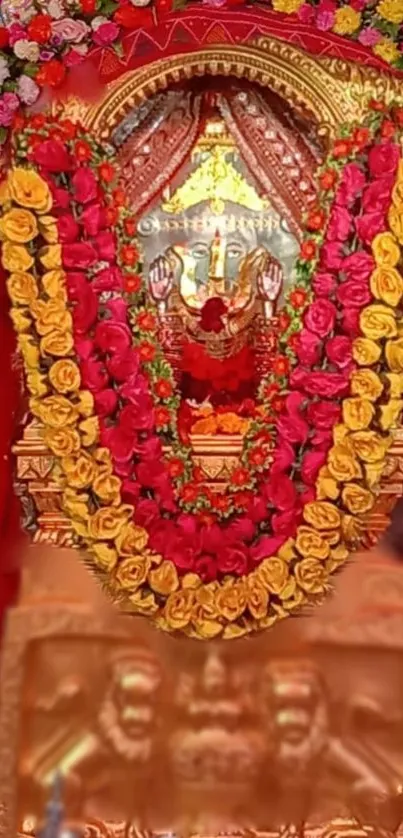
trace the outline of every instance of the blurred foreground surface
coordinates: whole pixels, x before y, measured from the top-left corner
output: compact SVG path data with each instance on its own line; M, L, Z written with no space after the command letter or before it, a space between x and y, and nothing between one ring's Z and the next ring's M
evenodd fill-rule
M73 553L32 549L19 606L9 614L1 659L0 702L0 833L9 836L38 829L58 770L64 775L64 802L67 820L89 824L96 818L95 830L121 832L123 822L137 829L214 834L235 829L276 830L291 823L300 831L344 816L383 834L397 831L403 818L403 566L379 552L362 556L340 576L334 598L312 616L288 621L258 638L223 643L176 640L156 632L141 620L116 615Z

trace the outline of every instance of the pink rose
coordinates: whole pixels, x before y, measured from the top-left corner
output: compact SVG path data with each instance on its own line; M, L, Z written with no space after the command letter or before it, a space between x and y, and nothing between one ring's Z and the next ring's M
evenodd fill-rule
M308 3L303 3L303 5L299 8L298 13L298 17L301 22L307 24L312 23L315 17L315 11L313 7Z
M71 170L72 162L70 155L64 145L58 140L48 139L35 146L33 153L33 159L37 165L49 172L56 173L67 172Z
M338 271L341 265L343 254L341 243L337 242L330 242L323 245L320 252L320 268L326 270L333 270Z
M123 276L121 270L117 267L108 267L97 272L94 276L92 282L92 286L96 292L113 291L120 291L123 287ZM127 316L127 308L126 303L122 301L124 305L122 311L124 310L124 320ZM121 319L115 317L112 319Z
M339 422L341 414L341 409L339 405L333 401L315 401L308 405L306 413L307 420L310 426L319 430L328 430L333 427Z
M336 202L340 205L348 207L352 206L356 199L361 193L365 185L366 181L364 173L356 163L348 163L344 168L340 185L337 191Z
M304 483L308 485L315 485L318 474L320 470L325 463L327 458L327 455L325 451L308 451L303 458L301 468L301 477Z
M109 427L101 424L100 433L101 444L109 449L113 460L115 464L115 469L118 474L127 474L127 469L118 469L118 464L130 463L136 450L136 437L134 434L128 435L122 433L121 429L118 425Z
M334 275L330 273L318 273L314 276L312 284L314 292L317 297L324 297L328 298L333 294L336 288L336 279Z
M342 319L342 330L346 333L351 337L357 337L360 333L360 317L361 311L359 307L354 308L352 307L348 308L348 307L344 309Z
M140 398L148 393L148 383L146 378L142 375L138 375L137 373L140 363L138 356L136 354L137 371L127 378L119 389L120 396L131 403L136 403Z
M285 536L287 539L293 536L300 521L301 513L294 508L292 508L283 512L274 514L271 520L271 524L274 536Z
M123 502L131 505L136 506L140 495L140 485L136 482L128 478L125 478L122 483L121 493Z
M118 401L116 391L108 387L107 389L94 393L94 397L95 407L97 415L104 417L112 415L116 409Z
M330 362L339 368L342 369L346 368L352 361L352 341L346 336L338 335L327 341L325 347L326 354Z
M99 322L96 328L94 337L95 345L103 351L111 354L116 353L121 354L131 346L131 335L129 327L124 324L114 322L110 320L106 320Z
M250 556L253 562L256 564L261 560L265 558L274 557L286 540L287 536L283 534L274 537L266 536L262 536L257 544L250 548Z
M57 222L59 241L64 244L72 243L77 240L79 233L79 227L73 216L69 213L66 213L58 217Z
M200 548L202 552L214 553L223 548L224 544L227 544L225 537L225 532L218 524L214 524L207 527L202 527L200 531Z
M52 22L52 32L64 41L78 43L82 41L87 35L89 31L89 26L82 20L69 17L58 20Z
M135 510L135 521L137 525L148 529L160 518L158 505L153 499L140 499L137 504Z
M333 303L324 299L320 299L310 304L304 316L304 323L307 329L322 339L328 336L334 329L336 317L336 309Z
M395 173L397 168L400 157L400 146L392 142L385 142L372 147L369 152L368 157L368 162L370 175L375 178L379 178L389 174Z
M348 210L342 206L334 205L331 213L327 231L327 240L332 241L344 242L348 239L352 225L352 218Z
M195 566L195 571L200 577L205 584L215 580L217 577L217 568L215 559L211 556L207 554L204 554L197 559Z
M267 517L267 505L263 497L256 496L252 500L248 505L248 514L253 523L256 524L262 523Z
M341 283L337 291L337 297L339 302L346 307L357 307L361 308L371 302L372 296L367 284L363 281L351 279Z
M367 213L356 219L355 224L358 235L363 242L367 245L370 246L375 236L379 233L383 232L386 228L385 212L370 212L372 213Z
M294 483L288 475L282 474L284 475L277 475L273 478L270 478L264 487L264 494L266 499L275 509L283 511L294 507L297 501L297 491Z
M273 452L273 459L270 471L272 475L285 471L293 465L295 460L295 452L293 447L283 439L279 440ZM306 376L305 370L303 375Z
M95 241L95 246L97 250L100 262L101 261L111 262L115 258L116 252L116 242L114 234L110 232L105 231L98 234Z
M371 255L363 250L354 253L346 257L343 261L341 268L342 272L345 273L347 279L350 279L363 281L363 280L367 281L375 267L374 259Z
M121 353L116 352L107 360L106 364L109 374L119 382L124 382L132 376L136 374L138 369L138 355L130 348Z
M101 228L105 226L105 216L102 207L97 203L86 206L80 217L80 221L83 226L86 233L90 236L96 236L99 232Z
M311 332L305 327L298 336L298 339L296 343L296 354L301 363L311 366L318 364L321 356L321 351L320 344L316 335Z
M364 191L362 202L362 206L365 213L370 212L375 212L386 213L389 208L391 199L391 193L394 182L394 176L386 176L378 179L369 184Z
M70 208L70 196L69 191L61 188L57 188L54 184L50 184L50 187L52 195L54 208L66 210Z
M103 47L108 46L118 39L120 31L118 25L110 21L106 21L95 28L93 34L93 38L94 42L99 46Z
M104 390L109 382L109 378L105 368L101 362L92 357L82 361L80 367L83 385L93 392Z
M76 299L73 314L75 340L78 335L86 335L97 320L98 312L98 303L95 295L91 288L87 288L84 294L78 299Z
M255 534L255 526L252 520L248 517L243 515L244 516L237 517L228 527L226 531L227 537L231 537L235 541L241 541L243 542L252 540Z
M93 200L97 197L98 189L97 181L94 172L88 168L79 168L75 173L72 179L72 183L75 200L80 203L86 204Z
M335 18L334 12L323 10L325 11L318 11L316 19L316 26L318 30L323 31L328 31L332 28L334 24Z
M126 324L128 320L127 305L125 300L121 297L117 296L116 298L110 299L105 303L105 307L108 311L112 320Z
M217 564L219 573L239 576L245 575L248 568L248 558L244 547L240 545L237 547L228 547L221 551L220 552L217 557Z
M313 371L306 375L304 383L304 391L310 395L317 396L323 396L329 398L345 395L349 392L349 377L340 373L330 372L325 372Z
M87 269L94 265L97 260L97 255L93 246L88 242L75 242L62 246L62 252L63 266L67 269Z

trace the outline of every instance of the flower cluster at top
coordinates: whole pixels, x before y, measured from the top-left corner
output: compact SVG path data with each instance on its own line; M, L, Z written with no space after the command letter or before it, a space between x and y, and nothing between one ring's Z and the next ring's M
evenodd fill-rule
M322 32L330 32L357 40L360 44L371 49L375 55L397 69L403 69L403 0L351 0L347 3L343 0L270 0L270 5L274 10L288 15L295 14L302 23L310 25Z

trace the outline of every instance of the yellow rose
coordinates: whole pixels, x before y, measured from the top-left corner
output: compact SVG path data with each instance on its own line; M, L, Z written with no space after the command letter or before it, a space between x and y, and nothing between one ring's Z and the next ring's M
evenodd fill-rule
M36 319L36 326L38 333L42 336L56 330L64 332L72 332L73 325L71 314L66 308L65 304L60 300L55 298L47 301L39 300L34 302L31 307L32 312Z
M32 320L29 313L29 309L21 309L13 308L10 312L10 317L12 321L14 328L16 332L21 333L30 332L32 325Z
M366 480L367 484L370 489L376 489L378 486L382 477L385 468L385 464L383 460L379 461L379 462L371 464L365 464L365 472Z
M107 544L103 542L95 543L91 546L91 553L94 555L97 566L101 569L108 572L112 571L116 566L118 558L116 551Z
M275 11L280 12L287 14L292 14L297 12L303 4L304 0L273 0L273 7Z
M368 399L373 402L378 400L382 394L384 387L383 383L378 374L372 370L367 368L354 370L351 376L351 389L352 395L360 397L364 399Z
M374 431L368 430L354 433L351 437L352 446L358 458L365 462L374 463L383 459L391 443L390 440L382 437Z
M18 347L23 357L25 366L29 369L37 369L39 365L39 351L32 336L20 334L18 337Z
M377 13L386 20L394 24L400 24L403 20L403 7L402 0L380 0L376 8Z
M177 590L179 586L179 580L176 568L173 562L168 560L163 562L159 567L151 571L149 575L149 584L152 590L161 595L166 596Z
M354 360L361 366L370 366L378 363L382 353L381 347L372 340L365 338L356 338L353 343L353 348L352 352Z
M216 595L219 585L216 581L211 583L204 584L196 589L195 596L194 618L201 621L205 620L210 621L215 621L219 615L216 600Z
M218 621L209 620L200 618L197 610L193 609L192 612L191 621L194 626L194 632L187 634L190 636L200 638L206 640L210 640L218 637L223 632L223 625Z
M149 557L139 554L128 558L119 563L115 573L115 577L120 587L126 590L136 590L146 582L151 566L151 561Z
M371 273L370 284L371 291L374 297L381 300L393 308L397 307L401 299L403 292L403 280L397 269L390 267L379 267Z
M347 482L353 480L354 478L361 477L362 473L360 465L349 447L345 445L336 445L331 448L328 454L327 466L330 474L336 480L340 482Z
M402 56L395 42L390 39L385 37L380 41L372 47L373 52L387 63L392 64L398 60Z
M248 575L245 582L246 586L247 607L253 618L257 620L264 618L267 614L269 605L269 594L266 586L263 585L259 576L256 572L255 572Z
M385 354L388 365L391 371L398 373L403 371L403 337L396 340L387 341L385 349Z
M91 455L81 450L77 455L64 457L61 462L62 468L65 473L68 485L73 488L78 489L84 489L90 487L97 473L97 466Z
M349 552L344 543L334 547L331 551L331 560L337 564L341 564L348 560Z
M390 399L388 403L380 406L381 415L380 424L382 430L387 431L393 428L397 428L400 423L400 419L403 408L403 400L399 399Z
M51 395L36 403L31 403L32 412L46 425L53 428L60 428L75 424L78 419L78 413L77 409L69 400L62 396Z
M242 615L246 607L247 602L246 595L246 585L240 580L231 579L221 584L217 590L216 595L216 604L220 615L226 620L233 622Z
M88 418L92 416L94 411L94 399L92 394L88 391L81 391L77 394L78 396L78 403L77 408L82 416L84 416Z
M87 493L79 493L72 489L66 488L63 493L63 509L70 518L74 521L80 521L84 522L88 520L89 516L88 506L89 502L89 497ZM88 532L86 529L83 535L88 536Z
M137 526L132 523L128 523L121 531L115 541L116 547L121 556L129 556L135 553L142 553L148 542L148 534L144 528Z
M154 594L152 592L144 591L144 589L139 589L129 597L130 601L134 607L135 612L145 616L153 615L157 612L159 607Z
M62 249L60 244L52 244L44 247L40 250L39 255L40 260L42 265L46 268L47 271L58 269L60 269L62 265Z
M29 210L16 208L13 208L6 212L0 220L0 233L5 239L18 244L25 244L32 241L38 234L38 229L35 217Z
M374 498L371 492L358 484L350 483L343 488L342 495L342 500L348 511L355 515L362 515L369 511L373 507Z
M203 584L200 578L197 573L187 572L181 579L181 587L186 588L188 587L194 589L199 588L203 586Z
M37 398L46 395L48 391L48 387L46 381L46 377L38 372L37 370L33 370L26 375L26 378L28 390L31 395Z
M394 235L400 244L403 244L403 213L401 208L393 204L389 210L388 217L388 222L391 229Z
M307 504L304 509L304 518L306 522L316 529L321 530L330 530L338 528L341 520L339 511L335 505L325 501L314 501Z
M340 491L338 483L331 474L326 465L320 469L317 480L316 487L318 500L327 500L325 499L335 500L338 498Z
M25 246L14 244L10 242L4 242L2 248L2 264L5 269L11 273L21 273L29 271L35 262L33 258Z
M29 305L38 297L38 290L37 283L33 275L25 272L19 272L17 273L12 273L7 281L7 287L8 293L13 304L25 305Z
M0 206L3 206L11 201L10 191L9 189L7 180L3 179L0 183ZM3 162L1 159L1 165Z
M40 213L47 213L50 209L52 205L52 199L48 184L38 173L33 170L18 167L11 170L8 179L8 188L11 199L23 207L35 210Z
M41 355L53 355L57 357L64 357L70 354L73 348L73 338L71 332L64 332L54 328L41 338L40 345Z
M57 298L65 302L67 299L65 280L65 274L63 270L55 269L47 272L43 275L41 280L44 291L51 298Z
M93 481L92 488L96 495L105 503L109 503L115 505L119 505L121 498L120 492L121 488L121 480L116 476L106 473L102 473L97 475Z
M403 373L386 373L385 376L389 386L389 395L391 399L399 399L403 393Z
M343 540L350 546L355 544L362 539L362 523L359 517L347 514L342 515L342 528Z
M121 530L132 516L133 510L132 506L122 504L120 507L107 507L98 509L90 518L88 526L89 536L95 540L112 540L116 538Z
M296 580L301 589L310 594L319 594L325 591L328 578L328 572L323 564L312 558L307 558L296 564L294 570Z
M319 533L314 529L303 525L298 527L296 541L296 547L300 554L305 557L310 557L323 560L326 559L329 553L329 544L323 540Z
M74 361L65 359L54 362L48 372L50 382L53 388L58 392L64 394L74 392L79 390L81 381L80 372L78 366Z
M289 562L296 558L295 545L295 541L293 538L289 538L278 550L278 556L285 561Z
M400 249L393 235L389 231L376 235L372 242L372 249L376 263L379 267L395 267L398 263L400 259Z
M47 243L52 244L57 244L59 240L59 236L57 222L53 216L48 215L40 217L40 222L39 227L41 234Z
M44 442L53 454L58 457L65 457L70 456L79 452L81 444L79 435L77 431L69 427L55 429L53 428L45 429L44 434Z
M374 415L374 408L372 404L369 400L359 397L344 399L342 407L343 419L347 427L353 431L366 429L372 422Z
M79 424L79 429L82 435L82 442L83 446L88 447L94 445L98 441L99 437L99 420L97 416L95 416L86 419Z
M287 564L283 559L274 556L263 560L258 567L256 572L259 579L264 586L273 594L279 594L285 586L289 578L289 568Z
M381 304L371 304L362 311L360 317L360 327L364 335L368 338L376 341L381 339L394 337L397 333L396 319L393 310L386 306Z
M164 608L164 615L167 625L170 630L177 630L184 629L191 621L195 595L193 589L184 589L174 592L169 595Z
M361 26L361 14L350 6L343 6L336 9L335 16L335 21L333 25L333 31L340 35L345 35L354 33Z

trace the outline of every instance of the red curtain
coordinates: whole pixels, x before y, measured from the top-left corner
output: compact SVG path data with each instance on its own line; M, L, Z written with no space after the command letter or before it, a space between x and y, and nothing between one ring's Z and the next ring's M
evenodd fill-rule
M19 538L20 534L19 513L19 503L13 491L13 474L14 466L11 448L15 437L20 396L20 375L14 367L15 339L13 327L9 315L9 308L4 270L0 267L0 334L1 338L0 365L0 386L1 398L0 421L0 628L3 621L5 609L13 603L18 592L19 576Z

